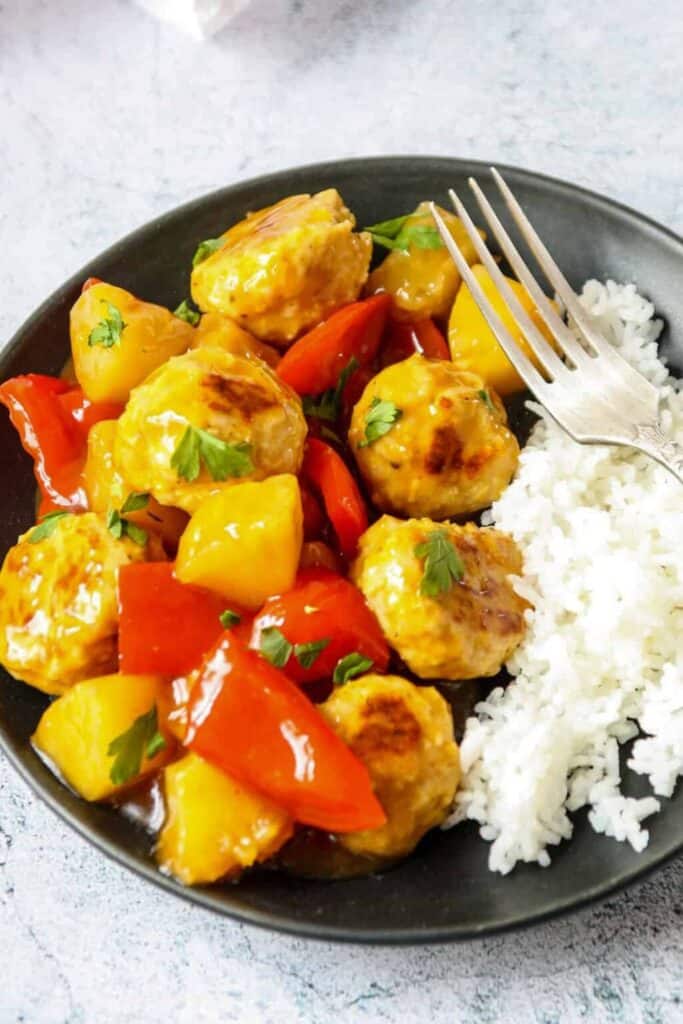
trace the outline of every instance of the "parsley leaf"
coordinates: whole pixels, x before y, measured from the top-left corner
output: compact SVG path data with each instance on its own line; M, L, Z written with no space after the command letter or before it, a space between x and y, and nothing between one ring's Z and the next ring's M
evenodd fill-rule
M107 310L107 316L100 321L92 330L88 338L88 347L99 345L107 349L120 343L123 332L127 325L123 320L120 311L108 300L100 300Z
M148 536L147 532L141 527L122 516L118 510L112 509L107 513L106 526L109 531L115 539L120 539L125 536L129 537L132 541L140 546L144 546L147 542Z
M148 506L150 499L150 492L130 492L120 509L121 513L128 513L138 511L144 509Z
M115 758L110 771L110 779L116 785L122 785L139 774L144 756L151 758L165 748L166 744L158 729L157 709L155 703L149 711L139 716L127 730L112 740L107 749L108 756Z
M487 390L482 389L477 392L478 396L484 403L488 407L491 412L495 412L495 407Z
M293 651L293 647L282 633L277 627L270 627L265 629L261 632L260 643L260 650L262 655L274 666L280 668L284 667L288 661Z
M396 407L393 402L381 399L375 396L366 415L365 426L365 438L359 443L358 448L366 447L374 442L389 432L394 424L402 416L402 410Z
M223 243L223 238L211 238L200 242L193 257L192 264L193 268L205 260L219 249L220 249Z
M311 668L320 654L330 643L330 638L323 638L323 639L306 643L298 644L294 645L294 652L295 656L302 668L307 669Z
M241 621L241 616L235 612L229 609L226 609L220 614L219 619L222 626L227 629L239 624Z
M199 428L188 426L175 450L171 460L171 466L176 469L179 476L191 483L198 478L202 461L214 481L222 481L230 477L242 477L253 471L254 467L250 455L251 446L246 443L230 444Z
M424 541L414 548L414 554L419 558L424 560L424 570L419 592L425 596L434 597L451 589L453 583L464 579L465 567L462 559L445 529L438 529L431 532Z
M185 299L178 306L174 311L173 315L193 326L197 325L200 319L200 313L191 306L189 300Z
M380 222L364 229L372 235L373 243L392 250L408 251L410 247L421 249L437 249L442 247L443 243L436 227L428 224L415 224L411 225L406 223L412 215L411 214Z
M61 519L73 513L66 511L61 511L57 510L49 513L42 517L40 523L34 527L27 539L29 543L35 544L52 535Z
M333 681L334 685L343 685L351 679L363 674L373 666L373 660L357 652L352 652L340 659L335 667L333 675Z
M332 422L338 419L341 409L343 393L350 376L359 366L358 360L353 355L341 373L335 387L328 389L317 396L303 395L302 403L305 415Z

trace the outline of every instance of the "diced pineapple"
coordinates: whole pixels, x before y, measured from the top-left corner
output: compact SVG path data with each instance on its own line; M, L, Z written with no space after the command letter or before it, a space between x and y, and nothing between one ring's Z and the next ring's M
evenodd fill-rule
M103 800L166 764L173 755L174 743L160 722L160 731L164 739L164 747L150 759L142 752L140 771L123 782L112 782L111 774L115 759L108 751L111 743L130 729L138 718L151 712L161 698L165 684L158 676L120 674L99 677L79 682L46 709L32 738L32 743L39 753L45 756L69 785L88 801Z
M157 858L161 866L186 885L208 883L235 874L258 861L264 861L274 854L292 834L293 824L288 815L262 796L193 753L165 768L164 781L167 814L157 847Z

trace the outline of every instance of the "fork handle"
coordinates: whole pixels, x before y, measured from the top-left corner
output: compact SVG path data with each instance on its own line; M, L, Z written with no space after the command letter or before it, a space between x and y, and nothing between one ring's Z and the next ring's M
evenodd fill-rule
M644 452L657 461L671 472L679 481L683 484L683 446L663 433L659 422L640 424L635 429L632 446Z

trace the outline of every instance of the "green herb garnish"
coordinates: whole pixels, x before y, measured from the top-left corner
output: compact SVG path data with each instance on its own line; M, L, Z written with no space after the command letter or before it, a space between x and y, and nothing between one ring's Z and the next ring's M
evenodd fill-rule
M178 306L174 311L173 315L193 326L197 325L200 319L200 313L191 306L189 300L185 299Z
M148 535L146 530L122 516L119 510L112 509L107 513L106 526L110 533L117 539L127 537L139 546L143 546L147 543Z
M295 656L302 668L307 669L311 668L322 651L330 644L330 638L325 638L320 640L294 645L294 652Z
M436 227L426 224L416 224L410 225L406 223L412 215L411 214L380 222L364 229L372 235L374 243L390 250L408 251L410 247L421 249L437 249L442 247L443 243Z
M365 438L361 440L358 446L360 448L366 447L388 433L402 414L402 410L396 407L393 402L381 399L375 396L366 415L365 426Z
M431 532L424 541L414 548L414 554L419 558L424 560L424 570L419 592L428 597L436 597L441 593L449 591L453 584L463 579L465 571L463 560L449 537L445 529L438 529Z
M155 704L151 709L137 718L127 730L112 740L107 749L108 756L115 758L110 771L110 779L116 785L122 785L139 774L144 756L150 759L165 748L166 743L158 728L157 708Z
M477 392L478 396L484 403L488 407L491 412L495 412L495 407L487 390L482 389Z
M122 514L143 510L148 506L150 499L150 492L130 492L120 509Z
M123 332L127 325L123 320L120 311L109 301L102 298L101 302L106 306L107 316L100 321L92 330L88 338L88 347L99 345L107 349L120 343Z
M363 674L373 666L373 660L357 652L352 652L340 659L335 667L333 675L333 682L335 686L343 685L351 679Z
M58 524L63 518L73 514L67 511L61 511L57 510L49 513L42 517L40 523L34 527L27 539L29 543L36 544L52 535Z
M205 260L223 246L223 238L211 238L200 242L193 257L192 264L193 268Z
M191 483L198 478L202 461L214 481L223 481L230 477L242 477L253 471L254 467L250 455L251 446L246 443L230 444L199 428L188 426L175 450L171 460L171 466L176 469L179 476Z
M226 629L232 628L233 626L238 625L241 621L241 616L237 613L229 609L226 609L220 614L219 619L222 626Z
M317 396L304 395L302 400L303 410L306 415L331 422L335 422L338 418L341 410L341 404L344 390L350 376L359 366L358 360L353 355L341 373L335 387L328 389Z
M280 668L284 667L287 663L293 651L293 646L277 627L268 627L261 632L260 643L260 650L262 655L274 666Z

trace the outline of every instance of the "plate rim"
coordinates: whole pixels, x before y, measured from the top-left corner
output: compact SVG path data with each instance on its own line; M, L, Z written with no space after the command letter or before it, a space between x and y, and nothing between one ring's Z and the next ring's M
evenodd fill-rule
M465 941L520 930L587 908L639 883L683 852L683 833L679 841L646 864L613 881L595 886L580 896L562 897L547 909L534 912L522 919L515 913L493 924L422 926L396 929L372 928L361 932L351 927L300 921L264 910L216 901L210 889L185 887L161 872L155 865L138 861L132 854L85 823L43 785L22 758L23 747L8 732L4 720L0 718L0 748L25 784L51 811L109 859L189 903L242 923L302 938L358 944L400 946ZM369 167L396 164L428 165L432 174L438 162L458 173L490 175L491 161L438 154L395 154L345 158L298 165L244 179L239 179L181 203L134 228L91 259L54 290L23 320L4 348L0 360L1 377L35 323L83 282L84 277L92 276L98 264L114 256L153 230L204 206L208 202L241 189L267 188L296 175L330 175L343 166L345 172L367 172ZM495 162L497 168L516 182L544 185L549 191L581 199L589 207L619 214L658 241L674 246L683 261L683 238L669 228L632 207L567 180L514 165Z

